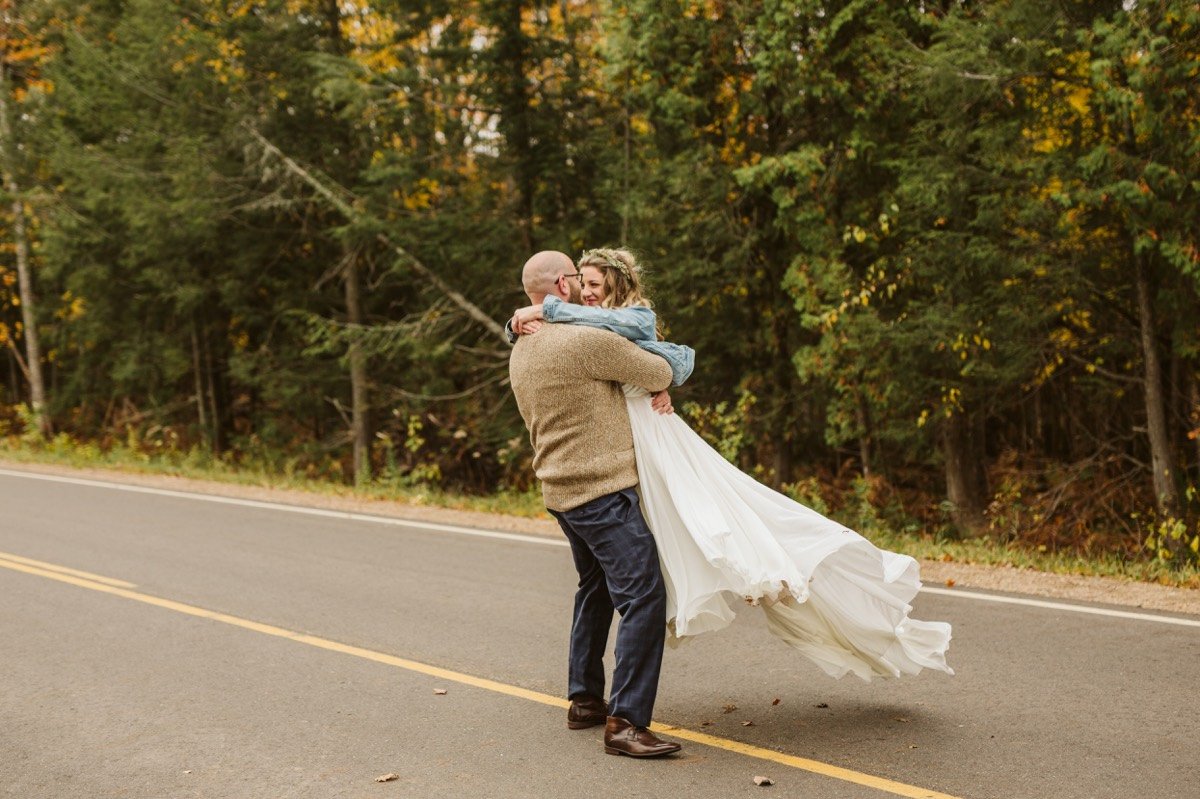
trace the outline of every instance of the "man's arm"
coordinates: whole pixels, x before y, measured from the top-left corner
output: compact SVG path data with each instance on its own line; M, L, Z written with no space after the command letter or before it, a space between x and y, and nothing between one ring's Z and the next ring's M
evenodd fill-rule
M594 335L588 337L588 351L582 355L586 370L594 379L606 380L638 386L650 392L662 391L670 386L672 378L672 369L665 359L643 350L633 343L606 331L596 331Z
M656 341L656 314L652 309L640 306L633 306L622 308L608 308L584 306L565 302L555 296L549 296L543 301L542 316L548 322L578 324L608 330L632 341Z

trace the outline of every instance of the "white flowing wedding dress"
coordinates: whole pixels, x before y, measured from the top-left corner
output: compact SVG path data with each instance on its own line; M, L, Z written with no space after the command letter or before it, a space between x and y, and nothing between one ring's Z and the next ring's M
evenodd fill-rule
M910 603L921 588L918 563L910 557L879 549L862 536L752 479L727 461L677 416L654 413L645 390L625 385L644 515L655 537L668 592L668 622L671 642L727 626L735 616L728 602L747 602L762 608L772 633L810 658L834 678L850 672L867 681L875 677L896 677L931 669L953 674L945 658L951 635L950 624L910 619Z

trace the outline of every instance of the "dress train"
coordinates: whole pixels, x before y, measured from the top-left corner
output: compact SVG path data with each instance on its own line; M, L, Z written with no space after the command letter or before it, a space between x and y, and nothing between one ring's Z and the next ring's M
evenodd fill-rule
M668 623L672 642L724 627L735 618L728 601L745 601L763 608L771 632L807 656L831 676L896 677L931 669L953 674L944 657L951 637L950 624L910 619L911 601L921 588L918 563L910 557L879 549L864 537L752 479L727 461L675 415L655 414L645 391L626 385L644 515L656 539L668 591Z

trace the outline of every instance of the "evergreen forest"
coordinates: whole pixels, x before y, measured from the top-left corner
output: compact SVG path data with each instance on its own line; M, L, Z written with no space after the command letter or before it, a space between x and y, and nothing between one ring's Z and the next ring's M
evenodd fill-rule
M680 414L738 467L831 515L869 507L887 524L918 531L1175 564L1200 563L1200 2L1165 0L0 0L0 440L3 447L73 447L216 459L349 484L423 486L464 494L534 491L529 441L509 388L505 320L525 301L519 268L535 250L627 246L638 254L666 337L697 350L695 375L671 394Z

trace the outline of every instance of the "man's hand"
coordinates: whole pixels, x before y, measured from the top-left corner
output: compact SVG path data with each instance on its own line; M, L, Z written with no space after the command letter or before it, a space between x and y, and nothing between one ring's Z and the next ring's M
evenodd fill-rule
M651 394L651 406L657 413L665 415L672 414L674 410L668 390L664 390Z
M536 332L541 327L543 306L539 304L522 308L515 311L511 321L511 329L519 335L531 334Z

